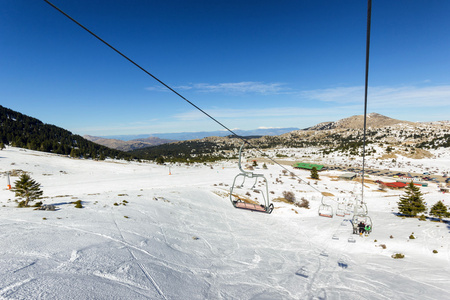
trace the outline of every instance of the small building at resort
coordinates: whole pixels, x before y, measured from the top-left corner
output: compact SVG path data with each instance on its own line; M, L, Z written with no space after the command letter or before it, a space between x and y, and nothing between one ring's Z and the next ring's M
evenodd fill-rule
M395 182L384 182L377 180L376 183L378 183L386 187L394 189L398 189L405 188L411 181L410 182L406 182L398 180ZM427 184L425 183L420 183L414 182L414 185L417 186L427 186ZM424 184L426 185L423 185Z
M324 165L314 164L309 163L305 163L299 162L300 163L295 163L293 166L293 168L299 169L303 169L312 170L313 166L314 167L318 170L316 171L322 171L320 170L324 169Z
M341 175L340 174L339 179L348 180L352 180L356 178L357 176L357 174L355 173L346 173Z

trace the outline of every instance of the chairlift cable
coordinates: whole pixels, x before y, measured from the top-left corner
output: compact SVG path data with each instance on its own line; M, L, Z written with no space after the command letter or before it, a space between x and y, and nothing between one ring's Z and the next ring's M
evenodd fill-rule
M369 60L370 38L371 12L371 0L368 0L367 19L366 53L365 78L364 112L364 124L363 147L363 164L362 168L361 189L361 198L359 202L357 197L355 200L354 214L352 219L353 233L357 233L358 228L360 233L364 231L364 225L368 225L369 229L368 234L373 230L373 224L368 212L367 206L364 200L364 187L365 165L365 151L366 139L367 117L367 105L368 83ZM360 223L362 227L360 229Z
M151 73L127 56L110 44L90 30L70 16L59 8L47 0L43 0L47 3L79 26L96 38L110 48L127 60L134 65L157 81L172 92L208 117L238 138L242 140L247 143L244 139L235 133L230 129L216 119L189 100Z
M362 201L364 204L364 186L365 164L365 152L366 142L367 112L368 79L369 71L369 61L370 39L371 16L371 0L368 0L367 23L366 46L366 51L365 74L365 83L364 106L364 122L363 145L363 153L362 178L361 183L362 181L361 193Z
M189 104L198 110L212 120L229 132L235 137L239 139L244 143L248 145L254 147L248 141L241 136L237 134L198 106L186 98L174 89L151 73L127 56L110 44L96 34L80 23L73 18L48 0L42 0L44 1L86 31L107 46L127 60L138 68L145 73L150 76L165 87ZM290 172L287 168L268 156L261 150L257 147L254 148L264 157L266 157L275 164L286 171ZM297 179L306 183L307 182L295 174L294 175ZM314 190L322 194L321 191L311 186ZM329 196L323 196L327 198Z

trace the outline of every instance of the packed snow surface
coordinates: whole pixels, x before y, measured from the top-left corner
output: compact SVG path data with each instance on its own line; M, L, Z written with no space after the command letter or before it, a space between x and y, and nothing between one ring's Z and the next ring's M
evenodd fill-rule
M450 299L450 242L449 223L397 217L397 203L401 190L380 191L376 185L367 183L364 193L374 230L369 236L352 235L351 216L327 218L319 217L317 213L323 192L333 195L325 200L336 210L339 199L349 199L358 192L360 182L338 180L339 171L322 172L316 185L307 171L291 170L309 185L282 174L279 166L268 164L268 169L257 169L252 172L265 174L268 180L271 199L282 197L283 191L293 191L298 201L303 197L310 201L310 209L300 208L284 202L274 202L275 210L269 214L233 208L228 197L229 189L239 170L235 161L208 165L158 165L151 163L82 160L9 147L0 152L0 167L2 187L0 193L0 299ZM41 184L44 195L43 204L55 204L56 211L48 211L18 208L13 192L7 190L7 171L18 173L24 171ZM439 200L450 203L449 194L440 193L436 184L421 188L429 208ZM261 195L245 188L236 191L253 199ZM71 202L82 200L83 208L76 208ZM392 259L392 254L405 254L404 259ZM10 176L13 187L18 177ZM430 165L439 165L435 159Z

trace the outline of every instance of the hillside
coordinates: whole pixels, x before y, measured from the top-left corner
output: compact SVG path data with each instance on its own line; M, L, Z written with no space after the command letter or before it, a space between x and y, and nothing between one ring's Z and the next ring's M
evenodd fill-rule
M151 147L147 147L130 151L129 153L140 158L150 160L155 160L160 157L173 162L207 162L220 160L228 157L225 152L225 150L233 149L233 146L228 144L230 139L226 137L210 137L205 139L170 143Z
M102 159L107 158L143 159L154 160L162 157L165 161L190 162L206 162L236 158L242 141L232 136L224 137L209 137L194 140L166 143L171 141L151 137L127 142L119 140L104 140L98 137L86 136L95 143L61 128L43 123L36 119L0 106L0 140L5 145L10 145L30 149L85 158ZM368 114L367 145L366 154L384 158L389 157L393 150L411 157L423 157L428 149L446 148L450 147L450 122L417 123L397 120L375 113ZM321 123L308 129L291 131L282 135L257 137L253 136L245 137L249 144L260 149L285 148L302 148L313 147L325 154L335 152L345 153L349 155L358 156L362 155L363 129L363 116L353 116L335 122ZM111 148L118 148L130 151L126 153ZM157 146L147 146L151 143L157 143Z
M72 159L53 154L8 147L1 153L0 166L1 171L23 170L42 185L45 197L42 202L56 206L56 211L34 210L30 208L18 208L12 191L0 188L0 224L3 229L0 233L0 299L296 299L449 299L448 276L450 269L450 248L449 223L438 223L431 219L398 218L396 202L403 191L397 190L380 191L375 183L366 182L365 199L373 224L373 232L368 236L353 236L350 221L352 216L327 218L317 216L321 195L311 187L335 196L326 200L336 211L339 199L353 199L358 182L338 180L339 171L321 172L317 184L301 184L282 173L277 167L269 164L268 170L256 169L269 179L270 198L276 207L271 215L236 209L231 205L227 194L235 176L239 171L235 162L222 162L215 164L180 164L162 165L112 160L101 161ZM439 200L450 202L449 194L441 194L434 183L422 188L428 209ZM449 165L450 152L431 150L436 158L422 163L424 168ZM280 201L284 191L292 191L298 199L309 199L310 209L302 208ZM253 200L261 195L250 188L254 181L250 180L237 193L244 197L247 192ZM309 171L292 170L296 175L308 181ZM83 208L75 208L71 202L81 200ZM403 259L391 258L397 253L405 255ZM315 156L305 150L297 155ZM379 176L370 176L370 180L385 179ZM285 155L294 154L285 149Z
M368 114L366 140L368 145L366 154L380 157L393 149L397 151L407 152L412 156L427 149L450 148L450 122L417 123L393 119L376 113ZM266 136L247 140L250 144L261 149L280 148L298 148L317 147L321 151L325 153L337 152L360 156L362 152L363 136L363 116L354 116L334 122L321 123L308 129L294 131L277 136ZM150 147L130 152L134 155L150 159L163 155L167 160L180 161L186 161L186 159L212 161L225 158L235 158L239 147L242 143L241 139L226 137L210 137L202 139L175 143L165 146ZM375 145L379 150L375 153Z
M304 129L305 130L319 130L342 129L359 129L363 128L364 124L364 115L356 115L333 122L326 122L320 123L314 126ZM377 113L368 113L366 122L367 128L381 128L398 124L413 125L413 122L399 120L387 117Z
M67 155L74 157L78 157L98 159L104 159L107 157L122 159L133 159L132 155L102 146L87 140L79 135L75 135L68 131L53 125L45 124L41 121L4 107L0 105L0 141L5 145L9 145L28 149Z

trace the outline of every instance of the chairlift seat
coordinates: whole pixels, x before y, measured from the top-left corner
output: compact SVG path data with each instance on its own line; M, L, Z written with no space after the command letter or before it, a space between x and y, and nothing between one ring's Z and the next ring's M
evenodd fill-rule
M324 205L320 205L319 208L318 212L319 216L331 218L333 217L333 210L331 206L323 204Z
M337 209L335 214L336 216L345 217L346 205L345 200L344 198L344 202L338 203Z
M333 217L333 214L329 212L319 212L319 216L331 218Z
M255 211L266 212L266 208L262 205L249 203L241 201L235 201L233 205L237 208L247 209Z
M338 209L335 214L336 216L345 217L345 211L341 210Z

